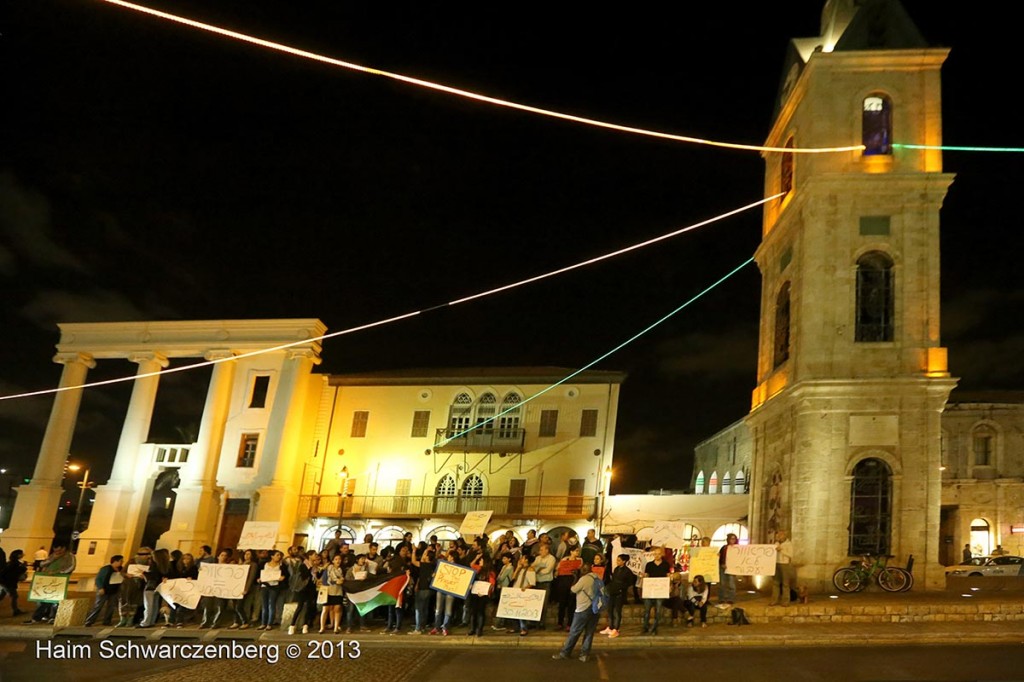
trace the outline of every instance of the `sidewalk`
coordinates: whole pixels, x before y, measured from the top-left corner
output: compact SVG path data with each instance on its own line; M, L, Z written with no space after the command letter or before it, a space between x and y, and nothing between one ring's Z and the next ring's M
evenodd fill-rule
M621 636L613 640L597 634L594 647L612 649L655 648L719 648L796 646L897 646L965 643L976 644L1024 643L1024 607L1019 594L978 591L961 594L930 592L895 594L869 591L850 595L814 595L808 604L769 607L767 597L749 593L740 595L735 606L744 609L751 626L729 626L728 609L710 608L708 628L686 628L684 618L673 628L668 611L663 612L657 637L640 635L640 606L627 605ZM556 649L566 634L553 629L553 611L548 613L548 630L531 632L527 637L492 630L488 624L483 638L468 637L465 628L453 630L448 637L410 634L386 635L379 626L370 632L347 635L287 635L283 629L269 632L225 629L201 630L194 626L182 629L152 628L71 627L55 628L51 625L23 625L24 617L0 617L0 639L40 639L127 638L150 641L211 641L226 639L277 643L315 639L355 639L368 646L395 648L462 648L467 647ZM606 616L602 616L600 628L606 623Z

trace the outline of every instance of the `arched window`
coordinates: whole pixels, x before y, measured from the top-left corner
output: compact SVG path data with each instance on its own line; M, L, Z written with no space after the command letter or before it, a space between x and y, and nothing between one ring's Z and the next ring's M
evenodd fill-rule
M722 494L732 494L732 489L730 473L727 471L723 476L722 480L721 489Z
M488 392L483 394L480 398L476 407L476 418L475 423L478 427L477 431L490 434L494 428L494 418L497 411L497 397L492 393Z
M712 471L711 477L709 481L708 492L710 494L717 494L718 490L718 476L717 471Z
M736 535L740 544L744 545L749 544L749 532L747 528L741 524L737 523L730 523L718 527L712 536L711 543L712 547L719 547L726 544L727 536L731 533Z
M481 477L477 474L471 474L464 479L461 493L463 497L483 497L484 483Z
M890 549L891 519L891 470L885 462L876 458L868 458L858 463L853 470L853 478L851 486L851 499L849 549L849 555L873 554L888 554Z
M519 435L521 413L521 409L520 405L522 401L521 396L515 392L510 392L504 398L501 405L501 410L502 416L498 419L499 439L516 439Z
M972 431L972 458L973 466L991 466L995 464L995 453L996 433L994 429L990 426L982 424L975 427Z
M733 493L738 494L743 494L746 492L745 485L745 473L741 470L736 473L733 485Z
M775 314L775 327L773 361L773 368L777 368L789 358L790 340L790 283L786 282L782 286L776 299Z
M439 480L435 489L435 497L453 497L456 493L456 485L454 477L449 474Z
M705 490L705 475L702 469L698 473L695 480L695 494L704 494Z
M374 541L378 543L380 549L382 550L386 547L393 547L402 542L406 531L401 526L389 526L378 531L374 537Z
M470 427L470 422L472 407L472 397L467 393L463 392L458 394L455 398L450 408L449 427L450 430L449 437L462 433Z
M458 528L450 525L442 525L434 528L425 533L421 539L428 540L433 536L437 536L439 542L442 543L442 546L459 538Z
M879 94L873 94L863 99L862 118L862 142L865 148L863 152L864 156L877 155L890 155L892 151L892 105L889 97Z
M782 152L780 162L780 192L787 196L793 190L794 176L794 154L789 152ZM785 144L785 148L790 149L794 147L794 138L790 137ZM785 195L780 199L785 200Z
M684 526L683 538L688 540L691 544L695 546L699 545L699 540L703 537L701 529L691 524L687 523Z
M346 540L353 543L355 539L355 531L348 525L340 525L335 524L324 531L320 537L319 548L322 551L330 541L334 539L334 532L341 530L341 539Z
M985 556L989 555L992 547L990 524L983 518L976 518L971 521L970 530L970 546L972 553L976 556Z
M856 322L855 341L860 342L885 342L892 341L894 336L894 314L893 261L885 254L877 251L864 254L857 262L856 285Z

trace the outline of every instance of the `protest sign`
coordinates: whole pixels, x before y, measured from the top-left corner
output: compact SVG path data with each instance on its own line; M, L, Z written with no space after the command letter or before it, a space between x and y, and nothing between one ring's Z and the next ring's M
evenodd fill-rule
M495 617L532 621L540 621L545 597L545 590L528 589L524 590L512 587L502 588L501 595Z
M711 547L694 547L689 550L690 561L688 573L691 583L695 575L702 575L707 583L720 583L718 549Z
M350 545L350 555L357 556L361 554L368 554L370 545L369 543L359 543Z
M726 573L733 575L775 575L776 554L775 545L751 545L733 545L729 547L726 556Z
M173 606L180 605L192 610L196 608L202 595L197 588L196 581L185 579L172 579L161 583L158 587L157 591L167 603Z
M668 599L670 595L670 577L647 577L643 579L641 591L641 595L643 599Z
M469 511L466 515L459 529L459 535L465 538L471 538L485 534L487 525L494 511Z
M230 599L239 599L243 597L246 580L250 566L246 564L223 564L201 563L196 587L202 596Z
M69 575L45 575L37 572L33 576L28 595L28 601L52 603L60 603L66 596L69 580Z
M435 590L465 599L470 591L475 574L472 569L445 561L439 561L437 566L430 587Z
M622 548L621 553L630 555L627 565L636 576L642 576L647 563L653 560L655 554L643 550L632 548Z
M282 574L280 566L275 568L269 566L262 569L258 581L266 583L278 582L282 580Z
M235 546L241 549L250 549L254 550L265 549L269 550L274 549L279 527L279 522L264 522L246 521L243 526L241 536Z
M667 547L673 549L680 549L688 544L684 537L684 522L678 521L658 521L654 523L652 539L652 545L660 547Z
M491 588L490 582L486 580L477 580L473 582L471 590L472 594L485 597L489 596Z
M144 578L144 575L148 569L148 565L140 564L128 564L126 571L128 577L133 577Z

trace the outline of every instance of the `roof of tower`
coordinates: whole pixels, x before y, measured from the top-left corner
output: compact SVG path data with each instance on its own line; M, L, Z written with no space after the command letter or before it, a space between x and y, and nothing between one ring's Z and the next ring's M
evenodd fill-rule
M834 51L876 50L887 49L917 49L929 47L919 30L899 0L862 0L855 14L835 45Z

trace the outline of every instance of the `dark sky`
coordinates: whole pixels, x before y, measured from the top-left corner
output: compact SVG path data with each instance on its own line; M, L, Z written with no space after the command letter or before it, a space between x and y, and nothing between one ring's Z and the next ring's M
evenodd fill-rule
M51 363L57 322L165 319L320 317L332 331L430 306L623 247L757 200L762 192L763 161L757 153L718 150L603 131L480 104L267 51L93 1L22 0L3 4L0 31L5 116L0 151L0 394L55 386L60 367ZM732 141L761 144L769 128L787 40L817 34L822 2L621 5L604 12L591 3L494 5L439 3L258 2L189 0L150 5L336 57L543 107L632 125ZM582 366L650 323L753 254L760 236L760 213L755 212L566 276L372 331L326 342L321 370L342 373L430 366L533 365ZM599 366L629 372L620 403L615 493L687 486L694 444L747 413L754 378L760 274L751 265L714 293ZM1024 388L1024 328L1019 271L1021 220L1016 203L1024 155L948 153L945 168L958 174L943 211L943 332L953 370L965 388ZM993 22L996 4L942 6L922 0L904 3L930 43L953 48L944 70L944 127L946 144L1024 146L1014 83L1022 63L1015 45ZM72 451L105 478L130 388L88 391ZM0 401L0 465L31 472L51 400ZM164 379L152 438L173 441L197 422L208 373ZM132 373L128 362L103 362L90 379Z

